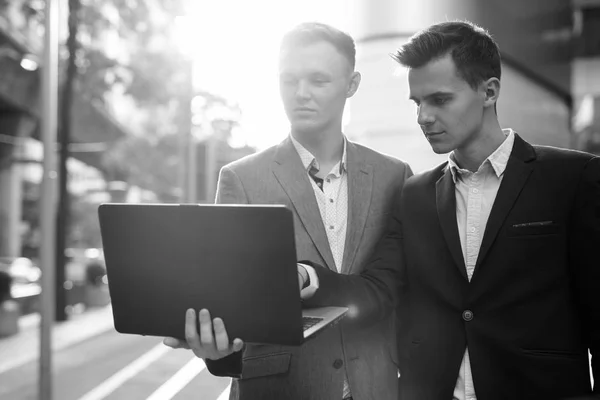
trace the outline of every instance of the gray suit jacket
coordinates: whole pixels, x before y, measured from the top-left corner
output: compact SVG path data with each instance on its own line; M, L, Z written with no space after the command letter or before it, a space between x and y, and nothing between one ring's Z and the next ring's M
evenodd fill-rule
M354 326L348 318L299 347L263 345L247 345L242 356L238 353L219 361L207 361L208 368L214 375L234 377L230 399L280 399L341 400L344 375L345 370L355 400L396 400L398 393L395 317L391 316L371 326ZM220 173L217 196L217 203L242 204L284 204L293 210L297 256L297 260L308 260L335 270L335 265L313 190L306 172L291 140L288 138L278 145L225 166ZM359 273L371 255L387 224L392 207L394 195L412 173L409 166L402 161L383 155L363 146L347 141L348 198L348 226L341 273L350 274Z

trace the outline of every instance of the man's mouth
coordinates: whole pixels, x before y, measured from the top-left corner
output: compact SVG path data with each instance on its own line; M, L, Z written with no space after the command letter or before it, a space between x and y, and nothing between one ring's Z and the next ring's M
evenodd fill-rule
M316 112L315 110L310 108L304 107L297 107L299 108L295 108L294 111L300 113L312 113Z

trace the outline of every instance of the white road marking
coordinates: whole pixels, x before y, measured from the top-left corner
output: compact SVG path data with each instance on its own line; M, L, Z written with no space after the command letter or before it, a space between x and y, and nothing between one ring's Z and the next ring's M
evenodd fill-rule
M217 400L228 400L229 398L231 386L231 384L226 387L226 388L220 395Z
M161 357L172 349L166 346L161 343L126 366L86 394L78 400L102 400L113 392L128 380L135 376L149 365Z
M205 369L205 365L204 361L198 358L194 357L174 375L145 400L170 400L178 393L202 371Z

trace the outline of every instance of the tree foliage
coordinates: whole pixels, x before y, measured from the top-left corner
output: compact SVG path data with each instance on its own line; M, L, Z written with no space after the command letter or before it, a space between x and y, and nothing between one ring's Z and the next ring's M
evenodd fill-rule
M175 17L184 13L184 0L80 0L81 7L77 17L79 22L77 32L78 49L74 55L77 72L74 86L81 98L112 111L128 134L110 145L101 158L102 170L107 181L122 181L154 191L162 200L173 200L177 193L178 174L183 160L178 152L179 136L190 134L190 78L188 61L182 56L174 42ZM206 93L198 93L207 99L205 110L210 110L214 105L229 107L225 100ZM42 14L44 2L30 0L26 3L30 9ZM61 60L62 71L67 64L69 52L63 50ZM121 112L122 106L127 106L127 112ZM60 80L65 84L63 72Z
M190 135L189 97L190 77L186 59L182 56L174 42L175 17L184 13L184 0L80 0L81 6L78 13L77 50L74 55L76 70L74 87L77 97L107 110L125 129L126 133L121 139L111 143L101 158L101 169L107 181L122 181L153 191L161 201L172 201L178 199L178 177L182 160L178 151L182 135ZM250 148L233 154L226 142L236 124L240 113L235 105L230 105L226 100L208 93L196 93L206 101L199 113L208 113L215 108L229 108L233 119L224 123L221 117L210 118L210 128L216 132L221 143L219 160L230 160L234 157L252 152ZM22 11L42 28L45 0L16 0L22 2ZM76 224L90 225L80 218L90 206L83 200L72 199L71 208L73 219L72 228L80 232L93 232L92 228L78 229ZM61 45L59 61L60 83L64 86L69 53L65 41ZM205 126L196 129L202 137Z

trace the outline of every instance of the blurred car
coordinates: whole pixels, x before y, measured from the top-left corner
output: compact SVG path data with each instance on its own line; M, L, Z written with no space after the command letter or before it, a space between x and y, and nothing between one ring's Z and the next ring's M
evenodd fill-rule
M7 272L13 279L13 284L25 284L38 283L41 277L41 271L39 267L33 263L31 259L24 257L0 257L0 270Z
M39 310L39 296L41 292L40 280L41 276L41 270L31 259L24 257L0 257L0 271L4 271L12 278L11 291L11 295L18 303L22 314L28 314Z
M67 300L67 306L85 305L87 307L91 305L105 305L108 301L105 294L93 295L92 292L96 291L107 292L108 289L101 284L106 282L103 253L102 249L94 248L67 248L65 251L66 260L65 271L65 285ZM90 301L90 297L100 297L103 301Z
M103 263L103 253L101 249L93 248L67 248L65 251L66 260L65 275L66 280L71 282L75 285L86 283L88 264L98 261Z

